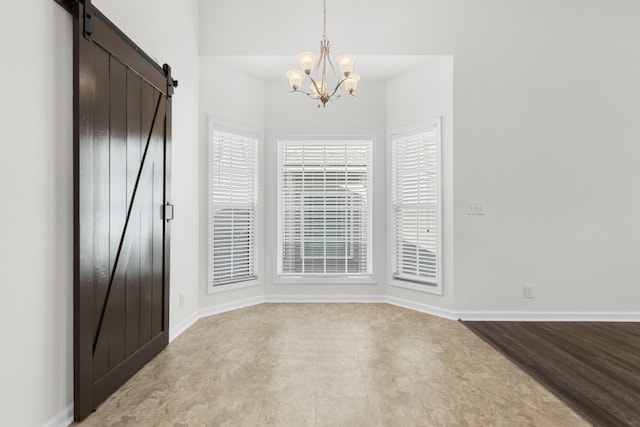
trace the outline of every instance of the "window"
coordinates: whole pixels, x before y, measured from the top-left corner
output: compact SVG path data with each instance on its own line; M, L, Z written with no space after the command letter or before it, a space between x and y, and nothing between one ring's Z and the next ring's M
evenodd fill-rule
M278 274L284 276L360 276L371 275L371 192L370 183L372 142L368 140L325 139L321 140L279 140L279 209Z
M223 130L212 123L210 130L211 158L210 191L211 202L210 221L210 290L217 286L237 282L251 280L257 278L256 255L256 226L257 184L256 180L257 162L257 134Z
M438 120L415 131L400 133L392 135L392 225L394 252L393 257L393 272L394 278L426 285L440 286L441 270L441 203L440 174L440 125Z

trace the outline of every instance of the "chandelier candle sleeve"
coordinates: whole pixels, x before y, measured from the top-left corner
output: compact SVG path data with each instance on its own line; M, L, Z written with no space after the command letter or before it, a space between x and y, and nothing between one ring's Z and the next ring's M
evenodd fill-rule
M318 102L318 107L325 107L328 101L337 99L346 94L354 97L360 79L359 75L353 73L354 68L355 56L351 54L339 55L335 60L341 73L337 73L335 66L330 57L330 44L326 36L326 0L323 0L324 11L323 20L323 35L320 42L320 55L316 62L316 54L309 51L303 51L296 56L300 69L288 70L287 75L292 91L289 93L301 93Z

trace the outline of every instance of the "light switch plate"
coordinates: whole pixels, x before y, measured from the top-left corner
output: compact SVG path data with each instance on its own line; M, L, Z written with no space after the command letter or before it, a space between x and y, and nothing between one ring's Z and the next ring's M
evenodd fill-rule
M468 201L467 204L467 214L470 215L485 215L484 201Z

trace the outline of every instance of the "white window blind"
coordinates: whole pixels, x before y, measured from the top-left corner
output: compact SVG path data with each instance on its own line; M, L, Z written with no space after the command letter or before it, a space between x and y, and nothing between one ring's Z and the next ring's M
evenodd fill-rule
M210 132L211 138L211 210L210 219L211 223L210 264L212 286L253 279L257 276L256 259L256 212L257 196L256 192L257 148L257 136L223 131L212 127Z
M327 275L354 276L371 274L371 190L370 186L371 158L371 141L363 140L279 140L279 217L278 274L283 275Z
M440 173L440 140L439 123L416 132L392 135L392 215L394 242L393 273L395 278L427 284L436 285L440 283L441 248L440 239L441 232Z

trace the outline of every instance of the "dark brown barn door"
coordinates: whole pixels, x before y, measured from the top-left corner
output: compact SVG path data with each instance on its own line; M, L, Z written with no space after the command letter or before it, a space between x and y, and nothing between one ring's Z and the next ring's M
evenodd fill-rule
M168 215L170 164L171 94L174 84L169 67L159 68L87 1L74 4L74 200L75 223L74 274L74 396L75 418L80 421L168 344L169 273L169 230Z

